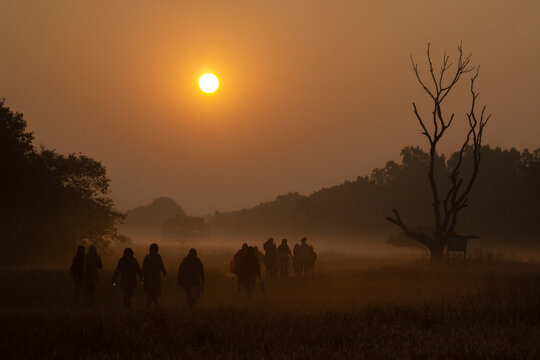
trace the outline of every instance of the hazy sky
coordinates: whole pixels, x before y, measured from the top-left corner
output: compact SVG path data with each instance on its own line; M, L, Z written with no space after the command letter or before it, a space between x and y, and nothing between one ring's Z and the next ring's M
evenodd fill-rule
M0 0L0 94L12 109L23 112L38 142L64 153L81 152L104 162L112 181L112 194L121 210L145 203L158 196L172 196L189 212L196 214L247 207L289 191L307 193L370 173L372 167L382 167L388 159L398 159L400 148L410 144L426 146L411 110L411 101L424 99L411 71L409 56L411 52L423 66L426 43L431 40L434 57L440 59L445 48L453 56L461 39L466 50L473 51L473 63L482 65L478 86L481 103L487 104L494 117L486 129L485 142L495 146L540 148L540 1L465 0L443 1L426 0L274 1L146 1ZM217 93L209 96L197 89L197 78L204 72L214 72L222 83ZM463 122L468 100L466 79L448 105L456 111L457 121ZM464 129L456 125L443 147L445 152L455 149Z

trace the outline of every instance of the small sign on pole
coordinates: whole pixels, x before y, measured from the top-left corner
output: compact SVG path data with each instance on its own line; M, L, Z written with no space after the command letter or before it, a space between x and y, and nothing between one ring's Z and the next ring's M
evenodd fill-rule
M449 253L450 251L455 252L463 252L464 260L464 265L466 265L467 261L466 257L467 249L467 243L468 237L466 237L455 235L456 236L452 236L448 237L447 242L447 263L449 263Z

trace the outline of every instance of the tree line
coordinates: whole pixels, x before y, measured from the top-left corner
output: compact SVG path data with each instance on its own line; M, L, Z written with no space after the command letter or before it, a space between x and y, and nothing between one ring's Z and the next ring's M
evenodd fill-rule
M432 228L431 192L426 174L429 168L429 154L419 147L408 146L402 149L400 162L388 161L384 167L374 169L369 176L360 176L354 181L347 181L339 185L322 189L308 196L292 193L278 196L274 201L262 203L252 208L224 213L216 212L209 220L212 233L255 235L280 232L325 236L376 236L393 234L398 230L385 220L390 210L397 207L403 211L405 220L428 231ZM481 147L482 165L474 190L470 196L470 206L464 209L460 221L460 231L476 233L483 238L490 238L494 240L507 239L524 242L534 242L540 240L540 228L538 224L540 211L540 148L533 151L495 148L486 145ZM457 152L448 157L442 154L436 156L437 177L440 184L449 183L449 177L459 154ZM466 147L463 157L465 177L472 167L466 165L473 161L472 148Z

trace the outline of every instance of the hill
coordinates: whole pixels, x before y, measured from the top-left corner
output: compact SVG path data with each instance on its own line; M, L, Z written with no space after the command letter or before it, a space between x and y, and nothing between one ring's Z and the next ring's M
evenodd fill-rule
M135 233L153 235L158 235L161 227L164 222L169 219L178 216L185 216L186 214L180 205L176 201L169 197L161 197L155 199L149 204L137 207L127 211L125 221L122 227L122 231L129 235Z

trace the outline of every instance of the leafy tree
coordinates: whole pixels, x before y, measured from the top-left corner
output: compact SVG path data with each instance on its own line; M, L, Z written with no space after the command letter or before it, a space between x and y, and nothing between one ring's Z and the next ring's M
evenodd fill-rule
M51 261L73 251L73 247L79 243L93 243L102 248L106 248L112 241L121 241L126 239L116 229L116 224L123 219L123 214L115 210L113 200L108 196L110 183L104 167L101 163L81 154L62 155L43 147L37 148L33 145L34 135L26 130L27 125L21 113L14 113L6 106L4 100L0 100L0 157L3 174L0 181L1 207L0 230L2 235L0 240L5 251L1 252L0 259L5 263L15 263L25 261L43 261L47 259Z

